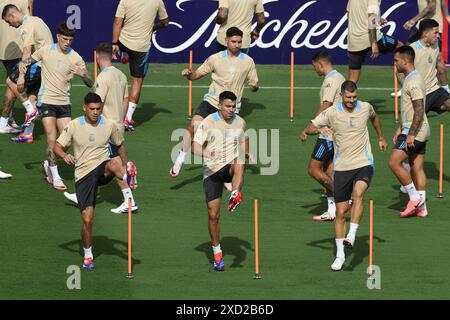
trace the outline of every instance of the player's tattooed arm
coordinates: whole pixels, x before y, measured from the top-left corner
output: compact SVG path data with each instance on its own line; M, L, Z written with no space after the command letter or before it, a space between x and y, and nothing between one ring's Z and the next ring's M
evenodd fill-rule
M370 14L368 18L369 20L369 36L371 44L371 60L376 59L379 55L379 50L377 42L378 41L377 36L377 27L376 29L377 15L375 14Z
M419 100L414 100L412 101L414 112L414 114L411 126L409 130L408 136L411 136L416 137L420 130L424 119L425 110L424 103L424 99L417 99Z
M222 7L218 9L218 12L216 18L216 22L217 24L221 24L225 23L228 17L228 8L224 8Z
M437 71L437 77L439 82L441 86L445 86L448 85L447 73L445 63L443 60L441 55L439 53L436 65Z
M85 66L76 65L72 65L74 66L71 66L71 72L81 77L86 86L90 88L93 86L94 82L93 78L92 80Z
M159 23L154 25L152 31L152 32L156 32L158 30L168 27L169 23L169 18L165 18L167 19L160 20L160 22Z
M123 164L126 164L128 161L128 152L124 144L123 143L119 146L118 151L118 153L121 160Z
M415 25L418 21L436 11L436 0L427 0L427 6L417 15L413 18L407 21L404 25L404 29L409 30Z
M33 14L33 4L34 0L28 0L28 8L30 16L34 15Z

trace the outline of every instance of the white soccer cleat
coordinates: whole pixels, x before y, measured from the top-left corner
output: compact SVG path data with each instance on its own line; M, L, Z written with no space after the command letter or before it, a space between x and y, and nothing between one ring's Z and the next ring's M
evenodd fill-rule
M110 211L117 214L127 214L128 212L128 203L124 202L118 207L110 210ZM136 203L131 207L131 209L132 213L136 213L136 212L138 209L138 207Z
M64 192L64 194L65 198L72 202L73 202L73 203L78 205L78 201L77 198L76 193L70 194L72 193Z
M6 173L2 171L0 171L0 179L7 179L12 178L12 175L8 173Z
M397 95L399 97L401 97L402 93L402 90L398 90ZM391 97L395 97L395 92L392 92L391 95Z
M327 211L320 215L312 217L313 221L334 221L336 216Z
M351 235L349 234L343 241L344 246L348 248L348 249L352 249L354 245L355 241L356 235Z
M175 162L172 168L170 169L169 174L172 177L177 177L179 175L181 168L183 164L183 162L175 161Z
M61 191L63 191L67 190L67 188L62 179L56 179L54 180L53 181L53 185L54 189Z
M338 271L342 270L343 265L345 261L345 258L341 257L336 257L336 258L331 266L331 269L334 271Z
M232 183L224 183L224 187L228 190L227 191L231 192L233 191L232 187Z
M13 126L7 125L3 127L0 127L0 133L7 134L13 134L20 133L23 131L18 129L11 127Z

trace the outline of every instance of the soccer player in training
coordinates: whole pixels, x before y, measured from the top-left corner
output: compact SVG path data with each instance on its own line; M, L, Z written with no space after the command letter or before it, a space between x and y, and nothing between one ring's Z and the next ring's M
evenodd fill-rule
M20 34L19 29L9 27L9 25L2 19L0 22L0 59L6 70L6 77L8 77L12 72L15 65L19 63L22 56L20 41ZM3 106L2 113L0 117L0 133L17 133L21 132L20 128L16 123L12 116L12 108L16 99L14 93L7 86L6 88L3 100ZM29 10L28 6L31 5L28 0L0 0L0 11L1 13L7 4L13 4L25 15L29 15Z
M112 59L112 48L111 44L103 43L97 46L96 53L97 63L101 71L98 76L94 84L95 93L100 96L104 105L102 115L107 119L114 121L122 135L124 135L124 123L123 125L124 116L128 107L128 90L127 79L124 73L113 66ZM114 213L128 213L128 205L127 201L131 196L132 202L132 212L137 211L138 208L132 196L128 194L126 189L123 193L124 201L119 207L111 210ZM112 161L117 161L122 166L118 151L118 147L110 142L110 156ZM66 198L78 204L76 194L70 194L66 192L64 194ZM122 180L118 179L119 188Z
M423 167L427 141L430 135L430 129L425 111L426 87L425 83L420 74L414 69L415 53L412 47L406 46L402 46L395 51L394 61L399 71L404 73L406 77L403 86L403 93L401 99L401 123L393 138L395 146L391 153L389 163L390 168L401 184L406 190L410 199L404 211L400 212L400 217L407 217L415 214L420 217L425 217L428 213L425 203L427 178ZM411 169L411 175L402 165L403 162L409 162Z
M203 156L205 163L203 174L203 185L207 204L208 214L208 227L211 239L214 258L214 267L216 271L224 271L224 264L220 245L219 224L221 200L225 182L232 182L232 191L228 203L228 211L233 212L242 200L242 196L241 192L244 178L245 157L248 157L248 142L245 136L245 121L235 113L237 106L237 96L233 93L229 91L223 91L219 97L219 107L217 111L204 119L199 126L195 134L193 146L193 153Z
M183 138L181 150L174 164L169 173L173 177L178 176L185 159L187 153L191 147L192 139L197 127L203 119L217 111L219 107L219 97L221 92L226 91L231 91L237 95L237 108L236 113L239 113L245 82L247 82L250 90L255 92L259 89L258 80L255 64L252 58L240 51L243 36L243 32L236 27L232 27L227 30L227 49L221 52L212 55L195 71L187 69L182 70L182 74L189 80L197 80L210 73L212 80L208 93L204 96L204 100L199 104Z
M42 47L53 43L53 37L48 27L43 20L37 17L25 15L15 5L6 5L2 12L2 19L12 27L20 30L20 42L22 45L22 62L15 66L12 72L7 79L8 90L12 91L18 100L22 103L26 110L25 121L22 126L25 128L24 133L10 139L14 142L18 142L33 143L33 135L34 123L31 122L40 114L36 107L37 96L41 83L41 68L40 64L33 64L27 70L25 67L33 52L38 50ZM26 98L21 94L26 90ZM5 102L7 106L13 102Z
M100 96L94 93L88 93L84 99L84 115L69 122L59 137L55 145L54 151L57 156L63 159L68 165L75 165L75 187L82 219L82 227L81 231L84 251L83 267L92 270L94 266L94 257L92 251L92 243L93 235L92 231L96 201L98 187L108 183L116 177L122 190L132 197L131 189L135 186L136 169L133 163L129 161L123 138L118 127L113 121L101 116L103 104ZM110 140L117 146L121 162L110 160L109 145ZM74 150L74 155L65 152L71 145Z
M216 17L216 21L220 26L218 32L216 41L218 53L227 49L226 32L230 27L236 27L243 31L243 35L241 51L248 54L251 41L259 39L259 35L265 23L264 9L262 0L220 0L218 12ZM253 31L251 30L254 13L257 17L257 25Z
M113 25L112 43L114 56L118 54L119 50L128 54L129 58L129 65L131 77L131 89L129 99L129 107L124 122L125 128L130 131L134 130L132 117L140 98L140 95L143 82L148 70L148 61L151 42L151 37L154 32L169 25L169 20L163 0L120 0ZM157 14L160 22L156 24L154 22Z
M70 47L73 41L75 34L75 30L68 27L66 21L59 26L57 33L57 43L42 47L33 53L30 60L25 65L33 64L40 62L42 66L42 81L37 104L41 108L42 120L47 139L47 160L43 162L43 167L46 177L47 182L52 185L56 190L68 190L59 174L53 149L57 136L58 131L61 133L71 119L71 111L70 92L73 75L80 76L87 87L92 87L93 81L90 77L86 68L85 63L79 54Z
M443 30L443 24L442 9L441 0L419 0L417 1L419 12L417 15L404 23L403 28L410 31L407 42L409 44L413 43L420 39L419 27L422 20L426 18L433 19L438 22L439 26L439 33L442 34Z
M380 11L379 0L349 0L347 5L348 21L348 45L349 67L349 75L348 80L358 83L363 63L370 49L371 51L371 60L376 59L380 53L384 54L389 52L393 52L399 44L398 40L388 35L382 34L377 28L379 18L382 25L387 23L386 19L380 17Z
M374 163L369 136L367 121L370 119L379 137L379 147L382 152L386 150L387 144L382 131L380 119L370 104L357 100L357 88L355 83L351 81L345 81L341 88L342 101L322 112L299 134L302 141L306 141L308 135L318 134L320 128L328 127L333 128L333 135L335 151L334 162L334 192L336 204L335 234L337 251L335 260L331 266L332 271L340 271L345 261L344 245L351 248L355 245L356 234L364 210L363 205L364 195L370 184L374 171ZM346 227L345 216L352 196L353 202L351 209L351 217L350 230L345 238L345 231Z
M333 221L335 218L336 208L334 199L333 176L333 165L332 163L334 154L333 145L333 140L331 132L328 134L322 132L318 138L308 166L308 173L326 189L328 206L327 211L320 215L313 217L313 221ZM316 116L341 100L340 92L341 86L345 79L338 71L333 68L330 54L324 50L315 54L312 59L312 63L317 74L324 78L320 91L320 106L316 114Z

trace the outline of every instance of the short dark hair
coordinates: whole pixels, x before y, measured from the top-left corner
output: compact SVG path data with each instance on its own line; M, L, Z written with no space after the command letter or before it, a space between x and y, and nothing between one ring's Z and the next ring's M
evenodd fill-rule
M84 98L84 104L86 105L92 103L102 103L101 97L97 94L93 92L90 92L86 94Z
M112 61L112 45L109 43L99 43L101 44L97 45L96 50L97 55L101 54L102 55L109 57Z
M10 4L6 5L3 9L2 14L2 19L5 19L8 14L10 14L10 11L19 11L18 7L12 4Z
M226 37L229 38L230 38L234 36L239 36L243 37L243 33L239 28L235 27L230 27L226 32Z
M348 80L346 81L344 81L341 86L341 93L346 92L344 91L351 92L355 92L357 90L357 86L355 82Z
M422 37L423 33L437 27L439 27L439 23L436 20L432 19L425 19L420 22L419 31L419 36Z
M415 57L415 53L412 47L404 45L396 49L395 48L394 54L397 53L403 56L406 56L411 63L414 63Z
M331 63L331 54L329 52L325 51L319 51L313 55L312 60L314 62L316 62L320 60L324 60Z
M232 101L236 101L237 100L237 96L232 92L230 91L223 91L219 96L219 103L221 103L225 100L228 99Z
M64 22L60 24L58 28L57 33L58 34L69 37L74 37L75 35L76 30L74 28L70 28L67 24L67 22Z

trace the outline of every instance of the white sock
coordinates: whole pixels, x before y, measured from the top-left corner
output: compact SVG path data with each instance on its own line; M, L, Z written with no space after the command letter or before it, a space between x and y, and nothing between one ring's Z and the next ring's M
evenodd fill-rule
M180 149L179 155L177 157L176 162L183 163L185 162L186 155L187 153L181 150Z
M217 246L212 246L213 252L214 255L222 251L219 243Z
M94 259L93 258L92 250L92 246L88 248L83 248L84 250L84 257L85 259L90 258Z
M26 110L28 115L29 115L33 112L35 108L31 102L29 101L31 100L27 100L22 103Z
M8 125L8 119L3 117L0 117L0 127L4 128L5 127Z
M343 240L345 239L337 239L337 238L335 239L336 243L336 249L337 247L336 257L339 257L345 259L344 247Z
M33 134L33 132L35 124L33 123L31 123L30 126L26 127L23 133L24 135L28 136Z
M426 191L424 190L419 190L421 191L418 190L419 195L420 193L421 198L425 199L424 200L424 204L418 208L420 209L420 210L428 208L426 206Z
M328 205L328 209L327 211L333 215L335 216L336 214L336 206L334 201L334 197L327 197Z
M407 185L403 187L407 190L410 200L415 200L420 198L420 195L416 189L414 184L413 182L408 185Z
M49 168L51 172L53 180L61 180L61 178L58 171L57 166L57 165L53 166L49 166Z
M127 120L131 120L135 110L137 106L136 103L132 102L129 102L128 107L127 116L125 116L129 119Z
M403 162L402 164L403 168L404 168L409 172L407 173L411 172L411 167L409 163L407 162Z
M350 229L348 234L347 237L354 236L356 236L356 233L359 226L359 224L354 223L350 223Z
M126 188L121 190L124 198L124 201L127 205L128 207L128 199L131 198L132 206L135 206L135 201L133 197L132 192L130 188Z

